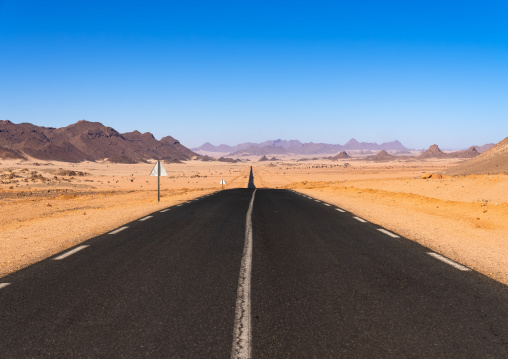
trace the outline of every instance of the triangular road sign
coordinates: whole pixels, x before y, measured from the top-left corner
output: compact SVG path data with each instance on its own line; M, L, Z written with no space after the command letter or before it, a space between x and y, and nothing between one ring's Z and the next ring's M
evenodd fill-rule
M167 176L167 173L161 162L158 161L155 165L150 174L150 176L158 176L158 167L159 163L160 163L160 176Z

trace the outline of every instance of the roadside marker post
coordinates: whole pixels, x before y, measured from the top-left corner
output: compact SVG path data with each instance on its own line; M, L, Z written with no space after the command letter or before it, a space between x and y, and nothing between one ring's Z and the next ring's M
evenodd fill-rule
M158 202L160 202L160 176L167 176L167 173L165 169L161 163L160 160L158 160L151 172L150 175L151 176L157 176L158 180Z
M224 189L224 186L228 183L223 179L221 179L220 184L222 185L222 189Z

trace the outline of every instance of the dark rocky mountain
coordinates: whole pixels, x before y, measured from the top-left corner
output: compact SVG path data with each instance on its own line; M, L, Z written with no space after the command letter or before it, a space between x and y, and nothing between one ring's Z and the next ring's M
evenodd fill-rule
M245 143L234 146L223 145L215 146L207 142L203 145L192 150L198 151L202 151L224 153L230 153L230 155L257 155L280 154L299 154L303 155L326 154L334 154L340 151L351 150L368 150L379 151L384 149L390 151L409 151L398 141L388 142L380 144L364 142L359 142L353 138L344 145L337 144L315 143L303 143L297 140L274 140L257 143Z
M182 145L176 140L169 136L163 138L159 141L155 139L151 133L141 133L137 131L121 134L112 128L97 122L90 122L83 120L69 126L60 128L42 127L27 123L15 124L9 121L0 121L0 145L4 150L0 152L0 157L5 158L14 154L20 157L28 156L42 160L52 160L70 162L93 161L108 159L113 162L128 163L142 162L148 159L157 159L169 161L188 160L199 156Z
M438 146L437 144L432 145L418 157L419 159L436 158L470 158L475 157L480 154L473 145L468 149L463 151L459 151L448 153L443 152Z
M432 145L425 151L420 155L417 157L421 159L432 158L446 158L447 154L440 149L437 144L433 144L435 145Z

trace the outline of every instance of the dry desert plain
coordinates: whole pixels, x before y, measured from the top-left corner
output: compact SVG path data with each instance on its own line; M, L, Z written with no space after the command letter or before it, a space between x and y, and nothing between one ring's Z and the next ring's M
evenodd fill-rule
M106 162L86 162L77 164L60 162L22 161L1 161L0 172L0 277L43 259L95 236L108 232L124 224L153 212L221 189L219 183L222 178L228 182L228 188L246 188L251 164L253 165L256 187L293 189L343 208L408 238L503 283L508 284L508 175L483 175L422 179L426 174L439 172L462 161L455 159L397 161L376 163L351 159L340 161L320 160L298 161L289 158L273 162L256 162L257 158L252 158L250 163L231 163L191 161L181 164L164 164L169 176L161 178L161 203L157 202L157 178L148 176L155 163L127 164L114 164Z

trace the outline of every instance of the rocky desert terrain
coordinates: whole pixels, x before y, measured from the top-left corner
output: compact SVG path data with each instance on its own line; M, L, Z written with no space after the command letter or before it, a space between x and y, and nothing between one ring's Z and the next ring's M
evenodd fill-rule
M10 273L99 234L106 233L124 224L153 212L221 189L219 182L224 178L228 183L228 188L246 188L251 164L254 171L255 183L258 188L278 188L293 189L341 207L404 236L508 285L508 173L506 157L508 143L504 140L483 154L467 160L453 156L426 156L409 159L382 153L376 158L352 158L342 153L328 158L299 160L291 157L272 157L260 162L257 156L246 157L243 162L227 162L210 159L182 161L178 163L164 164L169 175L161 179L161 203L157 202L157 178L148 176L155 162L151 160L131 164L102 161L76 163L4 157L0 165L0 276Z

